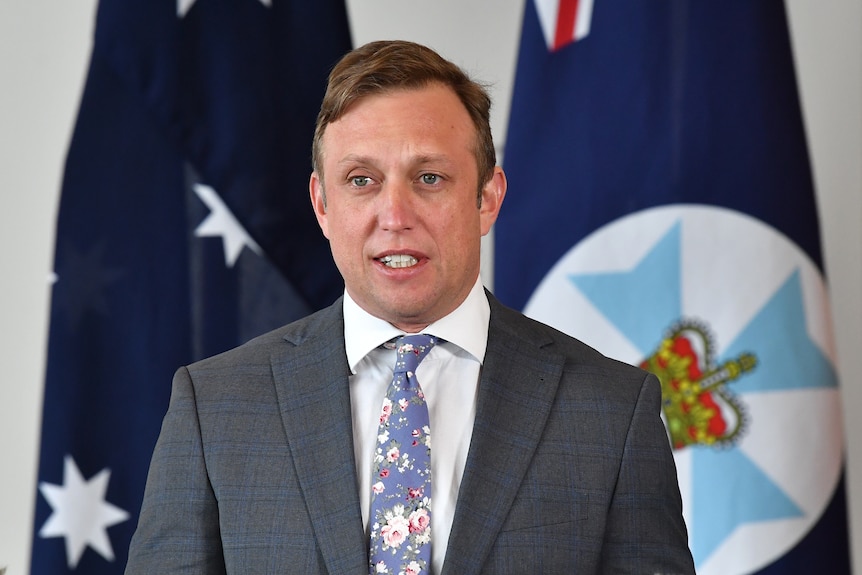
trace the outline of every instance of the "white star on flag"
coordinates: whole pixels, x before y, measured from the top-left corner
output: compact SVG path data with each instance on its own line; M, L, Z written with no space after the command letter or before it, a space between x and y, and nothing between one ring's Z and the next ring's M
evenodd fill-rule
M213 189L201 184L195 184L194 191L210 210L210 214L195 230L195 237L222 236L226 266L233 267L244 247L248 247L258 255L262 255L262 249L246 231Z
M177 0L177 16L182 19L188 12L194 4L196 0ZM259 0L264 6L271 7L271 0Z
M62 486L41 482L38 488L54 511L39 531L39 536L43 538L58 537L65 537L67 563L70 569L75 569L87 545L108 561L114 561L114 554L106 528L129 519L128 512L105 501L105 495L110 477L110 470L105 468L89 480L85 481L73 458L68 454L64 460L64 477Z

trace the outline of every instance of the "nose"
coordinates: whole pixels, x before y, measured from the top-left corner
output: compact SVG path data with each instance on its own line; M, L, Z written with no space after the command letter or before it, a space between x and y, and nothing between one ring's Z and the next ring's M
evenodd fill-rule
M378 213L378 223L381 229L396 232L410 229L414 223L415 214L414 195L410 185L392 181L388 181L384 185L379 196L380 201Z

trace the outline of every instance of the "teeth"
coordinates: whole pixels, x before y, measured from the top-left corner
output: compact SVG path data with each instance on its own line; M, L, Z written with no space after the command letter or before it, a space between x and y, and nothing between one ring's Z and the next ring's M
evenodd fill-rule
M412 266L417 264L418 260L413 256L402 254L394 254L379 258L381 262L388 267L393 268L403 268Z

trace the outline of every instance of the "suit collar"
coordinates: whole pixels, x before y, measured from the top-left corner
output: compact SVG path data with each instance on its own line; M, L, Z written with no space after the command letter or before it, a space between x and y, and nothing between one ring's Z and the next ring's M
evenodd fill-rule
M470 448L462 481L442 575L468 575L480 572L514 500L541 437L553 404L562 373L565 358L551 351L552 339L518 313L503 306L490 294L491 315L487 353L479 385L476 416Z
M487 293L490 306L489 338L479 388L474 428L443 569L442 575L472 575L480 572L507 515L541 437L557 391L565 358L553 352L551 338L516 312L501 305L494 297ZM285 332L286 345L271 358L282 418L296 469L321 552L330 573L367 572L367 543L362 524L353 451L352 422L348 380L349 374L343 336L342 302L340 298L334 305L292 326ZM334 469L325 468L321 462L336 462Z
M293 462L314 528L315 536L330 573L360 573L368 570L367 545L362 524L353 447L352 422L348 380L348 370L343 337L342 303L340 299L334 305L291 326L285 333L285 344L272 356L272 367L281 414Z

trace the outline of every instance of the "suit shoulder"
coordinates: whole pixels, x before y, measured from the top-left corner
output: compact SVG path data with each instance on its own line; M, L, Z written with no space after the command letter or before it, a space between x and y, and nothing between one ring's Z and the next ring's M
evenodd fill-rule
M341 313L341 299L331 306L256 337L234 348L190 364L188 368L191 372L262 363L268 364L273 352L289 347L293 347L310 338L333 334L343 335L343 319Z
M496 313L505 329L509 329L514 336L530 342L545 351L565 357L566 370L572 369L605 372L614 377L627 379L632 378L640 382L647 376L647 372L635 366L606 356L586 343L551 326L529 317L518 311L508 307L495 300L492 306L492 313Z

